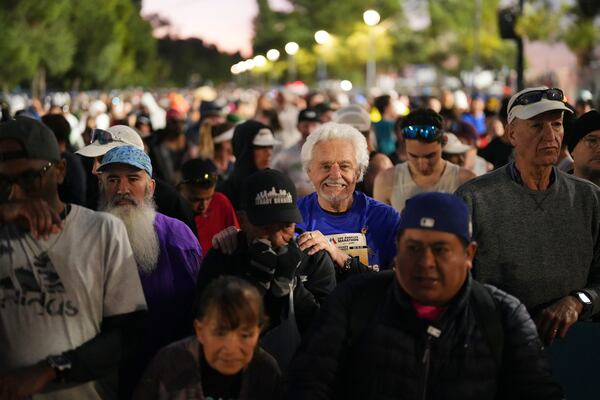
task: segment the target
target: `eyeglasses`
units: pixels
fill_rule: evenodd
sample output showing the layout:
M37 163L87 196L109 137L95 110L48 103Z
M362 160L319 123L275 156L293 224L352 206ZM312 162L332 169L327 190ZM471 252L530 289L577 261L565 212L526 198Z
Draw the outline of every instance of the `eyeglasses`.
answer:
M587 136L583 138L583 142L587 145L588 148L592 150L597 150L600 146L600 137L594 136Z
M91 130L91 143L97 141L102 145L113 142L113 141L118 140L120 139L116 137L112 134L112 133L102 129L96 128Z
M3 199L7 198L12 188L12 186L16 184L26 191L34 189L38 186L42 178L46 173L55 163L50 162L40 169L36 171L26 171L19 175L15 176L11 176L0 174L0 192Z
M218 175L206 173L202 176L197 178L190 179L186 179L181 181L181 184L196 185L198 185L202 187L208 187L212 186L216 184L218 179Z
M403 128L402 132L405 139L417 139L421 138L427 141L431 141L439 138L443 134L442 130L432 125L411 125Z
M545 89L532 91L521 94L513 103L508 111L509 113L515 106L522 105L527 105L535 103L540 101L544 98L555 101L559 101L563 102L565 97L563 91L557 88L551 88L549 89Z

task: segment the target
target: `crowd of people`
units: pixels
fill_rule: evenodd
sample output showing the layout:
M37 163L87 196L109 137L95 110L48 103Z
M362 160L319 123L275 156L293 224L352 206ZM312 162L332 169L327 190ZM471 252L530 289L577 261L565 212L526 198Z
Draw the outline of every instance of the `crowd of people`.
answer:
M440 90L437 96L411 97L386 94L363 100L287 88L262 92L228 88L220 92L208 88L154 95L137 91L82 99L34 101L15 110L2 103L0 143L0 399L360 399L399 398L442 399L563 399L566 395L545 349L564 339L576 324L598 321L600 297L600 114L589 101L571 104L559 88L531 87L501 99L474 92L467 101L449 90Z

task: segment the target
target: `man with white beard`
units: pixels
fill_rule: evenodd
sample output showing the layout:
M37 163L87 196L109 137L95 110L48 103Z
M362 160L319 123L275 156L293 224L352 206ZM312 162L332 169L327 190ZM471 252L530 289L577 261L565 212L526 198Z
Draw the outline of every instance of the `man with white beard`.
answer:
M119 146L106 153L98 170L100 174L100 200L99 209L116 216L124 222L138 267L141 282L148 307L148 317L146 322L141 354L133 360L131 368L122 368L128 376L120 376L121 383L125 390L124 394L129 395L134 388L141 373L159 348L189 335L192 325L192 312L197 276L202 257L202 251L196 237L184 223L156 212L153 197L155 182L152 178L152 166L149 157L139 148L132 146Z

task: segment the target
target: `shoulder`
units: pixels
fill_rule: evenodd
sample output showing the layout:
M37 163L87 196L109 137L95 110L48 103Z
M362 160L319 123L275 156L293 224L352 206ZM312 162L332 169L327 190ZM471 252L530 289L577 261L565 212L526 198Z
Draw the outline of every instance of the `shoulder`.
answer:
M356 297L363 299L367 296L373 296L377 293L381 293L388 289L394 282L395 278L393 270L387 270L375 273L370 273L358 274L351 276L339 283L335 290L330 294L331 302L338 304L338 307L351 306L352 299Z
M374 217L376 218L380 216L387 219L389 218L393 219L389 222L395 222L400 219L400 213L389 205L374 199L368 196L361 192L356 192L356 199L360 201L365 203L365 207L368 207L368 218Z
M314 192L301 198L297 200L297 205L301 210L310 206L316 202L317 200L317 196L316 192Z
M194 248L198 247L198 240L191 230L186 224L179 220L157 212L156 215L154 224L160 241L168 245L174 245L183 248L185 247Z
M157 377L168 386L183 375L189 375L189 372L197 370L198 358L198 349L199 345L195 336L191 336L170 344L158 351L153 359L151 368L155 370Z
M398 167L403 164L399 164L399 165L391 167L381 172L377 175L376 179L380 184L384 185L392 183L397 166Z
M229 207L233 208L230 201L227 196L226 196L222 193L218 192L214 192L213 197L210 203L214 202L214 203L224 207L231 208Z
M526 330L531 336L537 336L537 331L529 313L521 301L514 296L492 285L484 284L485 289L492 295L494 301L500 312L505 330L508 328L520 327L521 331Z
M457 190L456 193L462 195L474 192L481 192L482 189L490 188L499 184L511 183L507 171L508 165L507 165L495 170L469 180L461 185Z
M554 172L555 172L558 183L567 187L572 188L577 191L581 191L592 194L596 196L600 195L600 187L589 181L567 173L558 169L559 168L554 168Z
M281 372L277 362L271 354L270 354L261 347L257 347L253 358L250 366L254 368L259 368L270 371L276 376L280 376Z
M467 169L462 167L458 167L459 182L463 183L476 177L475 173Z
M94 211L84 207L73 204L71 212L75 221L78 226L84 225L93 226L102 231L106 231L111 234L114 231L121 232L121 231L125 232L125 227L123 222L117 217L109 213L101 211Z

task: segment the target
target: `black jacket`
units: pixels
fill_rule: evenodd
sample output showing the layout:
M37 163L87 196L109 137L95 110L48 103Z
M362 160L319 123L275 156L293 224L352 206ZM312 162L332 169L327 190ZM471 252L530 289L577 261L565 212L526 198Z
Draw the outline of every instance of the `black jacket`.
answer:
M471 296L471 277L467 280L460 293L435 323L429 323L418 318L408 297L391 274L386 276L389 282L375 311L348 345L347 340L352 312L372 286L381 274L359 275L339 286L318 314L291 367L290 399L446 399L562 399L561 390L555 381L543 354L536 328L525 308L517 299L491 286L485 286L491 293L501 317L504 330L504 351L500 370L478 322L475 317ZM430 325L442 331L438 338L427 333Z
M271 290L266 290L256 279L248 251L248 245L245 233L241 230L238 234L238 247L232 255L225 255L215 248L211 248L204 258L198 277L198 297L202 294L205 287L214 279L223 275L231 275L245 278L255 285L263 295L266 311L269 317L269 328L273 328L279 324L282 310L287 311L288 303L288 296L276 297ZM326 252L320 251L310 257L303 252L302 260L296 271L296 285L294 291L294 305L298 327L301 333L307 329L320 305L336 286L334 266L332 260Z

